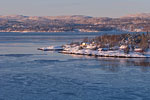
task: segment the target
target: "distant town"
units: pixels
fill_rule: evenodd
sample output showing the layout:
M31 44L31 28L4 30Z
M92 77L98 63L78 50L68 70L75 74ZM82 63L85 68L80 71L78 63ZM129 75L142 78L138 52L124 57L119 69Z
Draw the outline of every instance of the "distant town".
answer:
M110 31L118 31L137 32L145 32L149 30L150 30L150 14L144 13L140 14L130 15L118 18L100 17L93 17L80 15L66 16L44 16L40 17L36 16L24 16L20 15L4 16L0 16L0 32L91 32Z

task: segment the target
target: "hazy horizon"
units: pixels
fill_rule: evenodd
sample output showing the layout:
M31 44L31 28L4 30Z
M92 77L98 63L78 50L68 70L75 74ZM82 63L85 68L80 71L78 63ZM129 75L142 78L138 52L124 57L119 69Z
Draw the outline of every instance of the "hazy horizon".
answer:
M133 14L129 14L122 16L117 17L103 16L95 16L81 15L53 15L47 16L49 15L41 16L36 15L38 16L30 15L20 15L14 14L10 15L12 14L4 15L0 15L1 16L5 16L3 17L7 16L5 17L9 16L13 17L18 16L31 17L59 17L72 16L80 16L91 17L95 18L94 17L100 18L98 17L102 17L106 18L104 17L109 18L117 18L128 17L139 16L140 14L140 16L144 14L148 15L147 14L150 16L150 13L135 13Z
M11 0L13 1L7 0L1 0L0 5L1 6L0 15L16 15L35 16L57 16L76 15L83 15L95 17L119 17L124 16L129 14L144 13L148 13L150 12L150 8L149 6L150 0L128 0L124 1L120 0L97 0L60 0L62 1L54 0L30 0Z

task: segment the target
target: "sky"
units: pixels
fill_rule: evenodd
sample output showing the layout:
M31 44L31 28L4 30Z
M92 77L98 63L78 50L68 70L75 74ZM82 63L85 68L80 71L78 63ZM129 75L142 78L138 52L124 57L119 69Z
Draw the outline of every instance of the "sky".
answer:
M84 15L96 17L117 17L124 16L129 14L144 13L150 13L150 8L149 3L150 5L150 0L0 0L0 15L17 15L36 16L53 16L72 15Z

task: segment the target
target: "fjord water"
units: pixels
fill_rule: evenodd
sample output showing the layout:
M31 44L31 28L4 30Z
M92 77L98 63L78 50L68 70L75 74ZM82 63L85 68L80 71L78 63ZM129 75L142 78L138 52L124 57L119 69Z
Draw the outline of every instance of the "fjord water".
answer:
M103 33L0 33L0 100L150 100L150 59L146 58L133 59L115 58L97 58L85 56L66 55L55 52L45 52L36 50L39 47L45 47L51 45L61 45L75 41L79 41L86 37L92 37L97 36Z

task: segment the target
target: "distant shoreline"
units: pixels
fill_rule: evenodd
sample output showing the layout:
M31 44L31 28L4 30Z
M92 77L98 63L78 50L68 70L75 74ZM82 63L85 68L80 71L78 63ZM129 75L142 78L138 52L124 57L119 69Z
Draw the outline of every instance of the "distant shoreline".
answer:
M139 17L139 15L135 17L124 17L118 18L100 17L92 17L80 15L70 16L63 16L49 17L47 16L43 17L33 16L35 17L27 16L21 16L17 15L19 16L0 16L0 32L19 32L23 33L34 32L88 32L93 32L110 31L116 31L135 32L145 32L150 30L150 17Z
M86 32L85 31L83 32L82 31L0 31L0 32L20 32L20 33L29 33L30 32L31 33L31 32L43 32L44 33L45 32L45 33L50 33L50 32L53 32L53 33L61 33L61 32L76 32L76 33L79 33L82 32L82 33L98 33L98 32L107 32L107 31L86 31ZM109 32L109 31L108 32ZM116 32L117 32L117 31Z
M128 31L96 31L98 32L94 31L85 32L75 31L56 31L58 32L54 31L0 31L0 33L4 33L2 32L6 33L10 33L8 32L15 33L67 33L71 32L76 33L94 33L107 32L117 32L117 33L119 32L122 33L120 32L125 33L134 33L134 32ZM136 33L141 33L139 32L135 32Z

